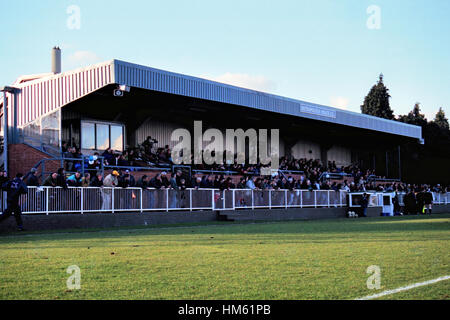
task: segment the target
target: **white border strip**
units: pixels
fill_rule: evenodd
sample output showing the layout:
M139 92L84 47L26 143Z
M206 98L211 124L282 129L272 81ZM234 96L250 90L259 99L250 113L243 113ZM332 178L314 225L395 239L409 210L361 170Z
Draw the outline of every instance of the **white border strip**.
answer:
M384 296L394 294L400 292L409 290L415 288L432 284L442 281L450 279L450 275L446 275L448 276L443 276L435 279L423 282L417 283L403 287L398 288L396 289L384 291L378 294L367 296L360 298L354 299L357 300L369 300L378 298Z

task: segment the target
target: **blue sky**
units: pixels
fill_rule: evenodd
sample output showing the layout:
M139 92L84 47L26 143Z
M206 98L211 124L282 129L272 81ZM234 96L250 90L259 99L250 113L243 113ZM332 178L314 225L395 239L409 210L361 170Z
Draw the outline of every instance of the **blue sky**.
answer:
M0 40L0 85L10 84L20 75L46 72L50 71L50 50L55 44L63 48L63 71L115 58L167 70L230 83L285 96L359 112L364 97L382 72L392 95L391 106L396 114L404 114L411 110L415 102L421 102L423 111L430 120L441 106L450 116L450 0L357 0L277 1L257 0L223 1L201 0L175 1L131 0L127 1L79 0L17 0L1 2L0 29L2 33ZM68 20L73 23L74 12L66 12L73 4L80 9L79 29L68 28ZM373 4L380 9L380 20L366 10ZM380 29L367 28L367 20L380 22Z

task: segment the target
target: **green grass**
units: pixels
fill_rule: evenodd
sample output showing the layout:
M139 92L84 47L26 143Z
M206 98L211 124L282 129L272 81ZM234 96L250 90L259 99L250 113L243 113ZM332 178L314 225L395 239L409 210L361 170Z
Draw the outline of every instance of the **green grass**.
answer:
M246 224L189 225L159 228L114 229L110 231L33 233L0 236L0 299L352 299L450 274L450 214L441 215L385 218L347 219ZM439 283L384 297L386 299L449 299L450 279ZM78 265L81 270L81 290L68 290L66 286L67 275L66 270L69 265ZM381 269L381 289L367 290L367 266L378 265Z

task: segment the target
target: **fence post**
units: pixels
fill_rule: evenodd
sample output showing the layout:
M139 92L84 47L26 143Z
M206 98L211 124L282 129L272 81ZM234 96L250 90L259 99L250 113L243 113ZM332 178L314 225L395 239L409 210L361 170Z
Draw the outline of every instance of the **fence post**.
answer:
M269 209L272 209L271 200L272 196L272 192L269 188Z
M46 215L49 215L49 199L48 192L49 188L45 188L46 196Z
M226 200L225 202L226 196L226 191L228 190L224 189L223 192L222 196L223 202L223 208L221 209L225 210L226 208Z
M80 187L81 193L81 204L80 208L81 210L81 214L85 213L83 212L84 210L84 188Z
M317 198L316 194L317 190L314 190L313 194L314 192L314 208L317 208Z
M330 190L327 191L328 204L328 208L330 208Z
M252 198L252 210L254 210L254 191L252 188L251 192Z
M285 209L289 208L288 207L287 198L287 190L285 190Z
M169 210L169 189L166 189L166 212L170 211Z
M232 198L233 206L233 210L235 210L235 189L232 189Z
M190 211L192 211L192 189L189 189L190 204L189 207L190 207Z
M116 212L115 211L114 208L115 210L115 196L114 198L115 190L113 186L110 190L111 190L111 198L112 204L111 202L112 213Z
M140 192L140 212L143 213L143 190L141 187Z
M300 190L300 208L303 208L303 190Z
M211 189L211 196L212 194L211 201L211 210L214 210L215 205L214 200L214 191L215 193L214 189Z

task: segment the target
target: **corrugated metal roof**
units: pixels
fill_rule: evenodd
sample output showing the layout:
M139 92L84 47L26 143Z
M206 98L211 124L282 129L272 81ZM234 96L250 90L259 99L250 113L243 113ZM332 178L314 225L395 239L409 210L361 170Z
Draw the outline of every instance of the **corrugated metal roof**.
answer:
M121 84L133 87L213 101L306 118L409 137L422 139L422 132L421 127L375 117L339 109L252 90L181 74L166 71L117 60L107 62L26 82L15 86L21 89L20 93L16 94L18 110L18 125L23 126L40 116L62 107L109 84Z
M420 139L422 138L422 131L421 127L358 113L316 104L234 86L194 77L143 66L122 61L114 60L115 79L116 83L123 84L134 87L180 95L219 102L243 106L261 110L280 113L333 123L404 136Z
M22 127L41 116L52 112L64 106L105 86L113 83L113 60L109 62L98 64L92 66L58 74L54 74L34 80L16 84L15 87L21 90L15 95L17 106L17 126ZM9 122L12 126L11 113L9 113Z

